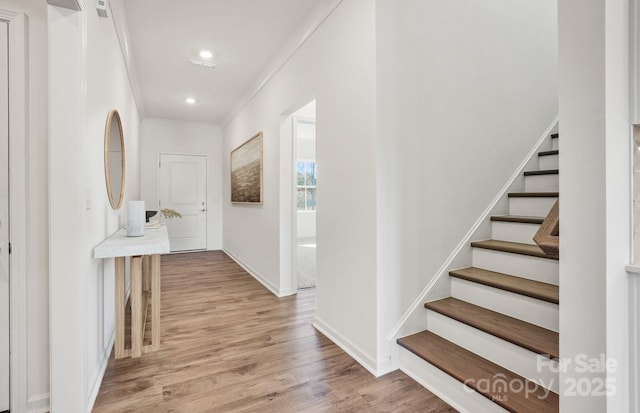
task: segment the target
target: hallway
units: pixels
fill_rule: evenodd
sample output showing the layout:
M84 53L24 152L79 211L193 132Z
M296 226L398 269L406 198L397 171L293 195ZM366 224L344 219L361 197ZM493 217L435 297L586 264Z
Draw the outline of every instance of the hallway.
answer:
M110 359L93 413L116 412L279 412L448 412L454 410L398 370L378 380L311 326L315 305L315 290L302 291L296 296L278 299L265 289L223 252L208 252L163 256L162 273L162 348L159 352L146 354L138 359Z

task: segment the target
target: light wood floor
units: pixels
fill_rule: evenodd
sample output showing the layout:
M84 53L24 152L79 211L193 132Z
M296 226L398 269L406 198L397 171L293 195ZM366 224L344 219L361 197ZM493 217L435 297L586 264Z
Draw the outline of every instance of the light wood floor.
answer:
M162 256L162 347L160 351L146 354L137 359L110 360L94 409L94 413L115 412L278 412L448 412L455 411L400 371L377 379L311 326L314 312L314 291L303 291L296 296L280 299L275 297L221 251Z

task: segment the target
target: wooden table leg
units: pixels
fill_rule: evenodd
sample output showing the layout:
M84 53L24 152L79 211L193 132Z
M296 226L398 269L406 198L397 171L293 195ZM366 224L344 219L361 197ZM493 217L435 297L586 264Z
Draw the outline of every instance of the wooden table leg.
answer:
M114 356L117 360L126 356L124 348L125 334L125 257L116 257L115 261L115 340L114 348L115 354Z
M151 284L152 292L151 290L152 298L152 346L154 351L160 349L161 332L160 325L160 304L161 286L160 277L161 257L158 253L151 256Z
M142 262L142 272L143 286L142 288L143 292L149 292L151 287L150 261L150 255L146 255L142 257L143 261Z
M131 317L131 357L140 357L142 353L144 331L143 331L142 297L142 256L131 257L131 279L130 283Z

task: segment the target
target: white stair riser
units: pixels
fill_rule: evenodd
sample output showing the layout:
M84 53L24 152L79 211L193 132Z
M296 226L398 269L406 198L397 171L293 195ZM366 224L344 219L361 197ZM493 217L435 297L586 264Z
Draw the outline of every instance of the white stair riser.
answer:
M559 331L559 310L558 305L519 294L510 292L481 284L452 277L451 280L451 295L456 298L527 322L557 332Z
M401 347L399 353L400 368L403 372L454 408L462 413L507 413L507 411L495 403L476 392L465 387L461 382L407 350Z
M552 150L559 150L559 138L554 138L556 139L551 139L552 143Z
M558 169L559 167L559 155L547 155L543 156L539 156L539 168L540 170L551 169Z
M559 262L555 260L505 252L489 250L481 248L472 248L473 266L475 267L503 273L556 285L559 283Z
M557 199L553 197L513 197L509 199L509 207L510 215L546 217Z
M531 176L525 176L525 191L530 192L559 192L559 180L558 175L533 175Z
M427 311L428 330L476 354L556 393L559 391L558 374L552 371L558 371L558 365L557 361L546 358L544 362L539 362L545 357L521 347L433 311Z
M534 243L533 238L540 226L539 224L518 223L514 222L492 221L492 239L499 240L522 243L532 244Z

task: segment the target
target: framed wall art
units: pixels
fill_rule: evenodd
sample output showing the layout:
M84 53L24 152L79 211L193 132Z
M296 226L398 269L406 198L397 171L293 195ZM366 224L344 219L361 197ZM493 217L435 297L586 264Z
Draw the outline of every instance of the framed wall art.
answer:
M263 194L263 133L259 132L231 152L230 157L231 193L231 202L242 204L262 204Z

